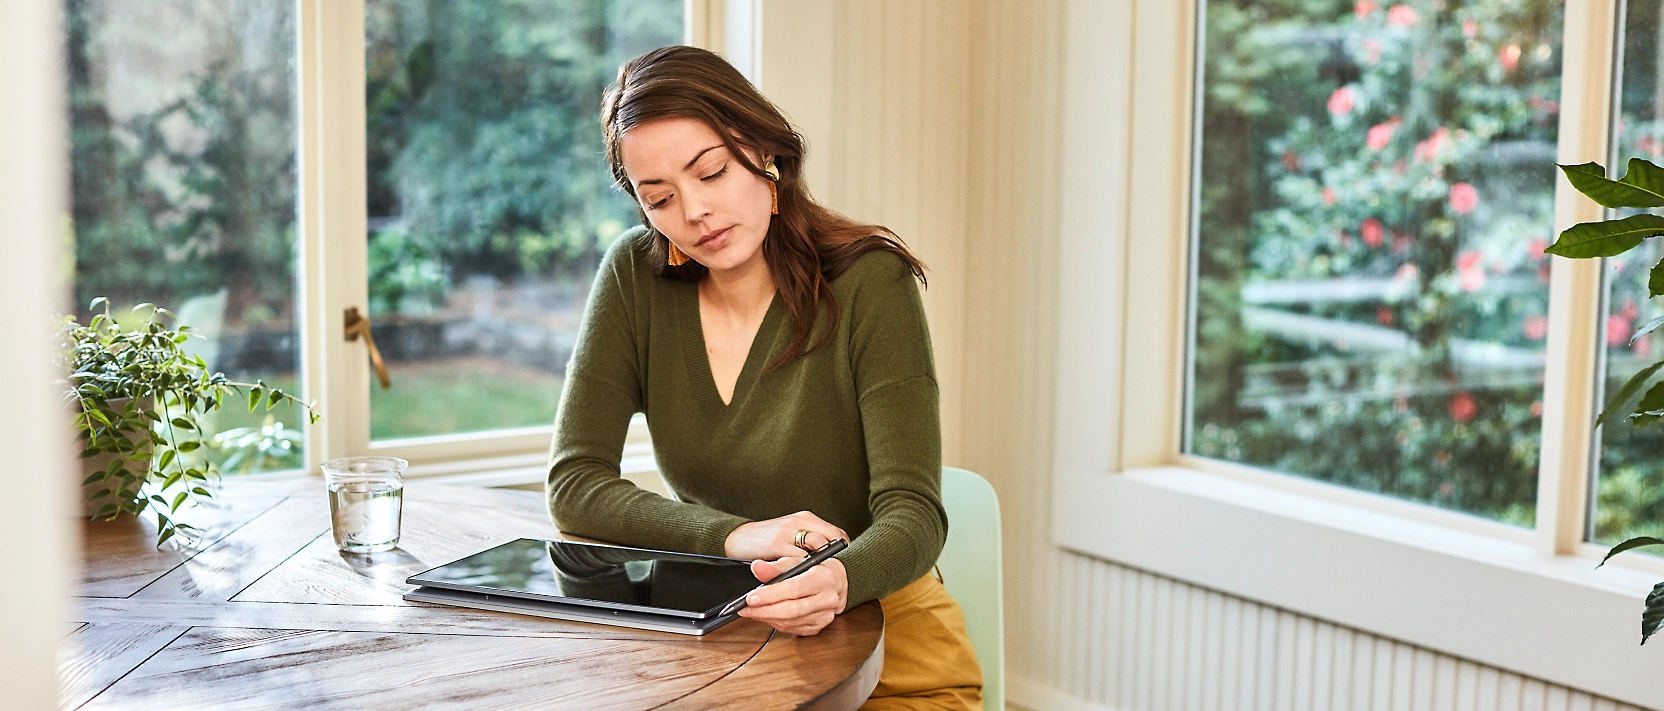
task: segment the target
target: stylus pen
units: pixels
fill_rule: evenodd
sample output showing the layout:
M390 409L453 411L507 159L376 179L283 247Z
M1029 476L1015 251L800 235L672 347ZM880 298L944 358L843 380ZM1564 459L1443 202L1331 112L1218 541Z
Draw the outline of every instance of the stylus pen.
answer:
M817 565L831 558L847 547L847 542L843 539L833 539L801 562L763 585L772 585L800 575ZM747 598L754 590L748 592L728 604L719 612L718 616L727 616L745 608Z

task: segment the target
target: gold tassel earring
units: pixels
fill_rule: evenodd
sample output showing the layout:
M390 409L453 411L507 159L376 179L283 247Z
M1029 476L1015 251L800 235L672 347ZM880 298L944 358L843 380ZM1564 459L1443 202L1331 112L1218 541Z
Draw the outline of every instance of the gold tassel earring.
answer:
M771 194L771 215L779 215L777 185L776 184L780 178L780 174L774 162L770 161L764 165L764 172L769 178L769 187Z
M671 266L681 266L690 261L689 257L678 248L675 243L666 238L668 248L667 263Z

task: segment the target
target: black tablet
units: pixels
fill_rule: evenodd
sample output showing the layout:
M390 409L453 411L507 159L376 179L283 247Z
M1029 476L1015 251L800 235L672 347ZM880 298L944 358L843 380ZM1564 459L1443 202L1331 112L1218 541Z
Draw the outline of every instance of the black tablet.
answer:
M597 544L521 538L407 578L407 584L504 597L618 611L701 620L717 618L722 607L760 585L750 570L749 561Z

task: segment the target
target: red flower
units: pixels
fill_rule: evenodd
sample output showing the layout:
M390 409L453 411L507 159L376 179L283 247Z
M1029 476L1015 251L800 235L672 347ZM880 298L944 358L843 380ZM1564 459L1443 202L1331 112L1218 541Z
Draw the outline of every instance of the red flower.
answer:
M1550 244L1543 239L1533 239L1527 242L1527 254L1535 261L1539 261L1547 257L1544 251Z
M1352 89L1346 85L1338 88L1332 93L1327 105L1328 111L1332 114L1339 116L1349 115L1354 108L1355 98Z
M1546 336L1547 328L1547 320L1545 316L1541 315L1532 315L1526 317L1522 324L1522 330L1525 337L1529 340L1541 340Z
M1537 400L1532 403L1530 411L1533 417L1541 417L1543 410L1543 404L1541 400Z
M1378 8L1378 4L1372 0L1358 0L1355 4L1354 8L1355 16L1361 19L1372 13Z
M1360 227L1360 237L1365 244L1371 248L1375 248L1381 246L1383 239L1383 226L1376 218L1369 218L1364 220Z
M1336 193L1332 187L1325 187L1322 192L1322 201L1325 206L1332 206L1336 204L1338 198Z
M1414 158L1419 162L1431 161L1435 159L1443 147L1449 144L1449 131L1441 126L1431 134L1428 139L1417 144L1414 151Z
M1382 52L1382 45L1378 40L1371 38L1365 38L1362 43L1366 51L1366 56L1365 63L1372 66L1377 64L1380 60Z
M1387 306L1383 305L1378 307L1376 318L1379 323L1385 326L1392 326L1395 321L1393 311Z
M1462 22L1462 31L1465 37L1472 38L1477 35L1477 23L1472 19L1467 19Z
M1481 263L1483 254L1476 250L1469 250L1459 254L1457 258L1458 285L1463 291L1474 292L1485 286L1486 277Z
M1479 197L1475 188L1468 183L1463 182L1452 185L1449 191L1449 201L1452 212L1458 215L1462 215L1472 212L1477 206L1479 202Z
M1608 316L1607 327L1607 343L1609 347L1618 347L1626 343L1631 334L1631 320L1626 318L1619 314L1614 314Z
M1450 402L1449 409L1452 419L1459 423L1465 423L1473 419L1477 413L1477 406L1473 397L1468 392L1461 392L1453 396Z
M1399 122L1396 118L1387 122L1379 124L1369 129L1366 135L1366 142L1370 150L1378 152L1385 148L1390 141Z
M1415 25L1419 21L1419 17L1413 8L1403 4L1398 4L1389 9L1387 21L1389 25L1393 25L1407 27Z
M1521 55L1521 48L1516 44L1511 44L1502 48L1499 54L1499 59L1503 67L1507 71L1512 71L1516 68Z

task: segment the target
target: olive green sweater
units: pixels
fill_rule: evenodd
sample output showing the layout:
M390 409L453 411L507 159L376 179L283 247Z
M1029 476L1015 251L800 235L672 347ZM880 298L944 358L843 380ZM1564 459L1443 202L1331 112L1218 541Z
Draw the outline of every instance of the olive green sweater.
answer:
M726 537L741 524L808 510L847 531L854 539L840 556L847 569L849 606L886 596L930 571L946 539L947 519L940 502L939 392L918 284L900 259L886 250L867 253L831 284L842 313L837 330L821 348L764 373L791 338L792 320L778 295L767 311L727 406L720 399L705 351L695 284L652 275L647 238L639 228L621 236L604 257L591 292L561 398L546 489L552 518L562 531L624 545L723 555ZM620 459L630 417L645 412L661 474L677 499L668 499L639 488L620 476Z

